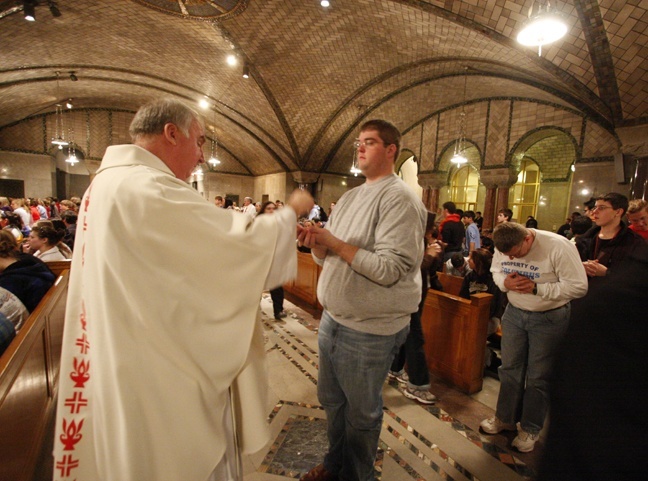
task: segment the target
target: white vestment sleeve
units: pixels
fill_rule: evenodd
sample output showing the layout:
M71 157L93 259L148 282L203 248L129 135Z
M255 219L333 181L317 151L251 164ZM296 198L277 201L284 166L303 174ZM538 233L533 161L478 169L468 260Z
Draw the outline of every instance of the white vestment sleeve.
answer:
M295 278L297 273L296 234L297 217L293 209L286 206L272 214L277 223L278 233L271 267L265 282L265 289L271 289L278 287Z

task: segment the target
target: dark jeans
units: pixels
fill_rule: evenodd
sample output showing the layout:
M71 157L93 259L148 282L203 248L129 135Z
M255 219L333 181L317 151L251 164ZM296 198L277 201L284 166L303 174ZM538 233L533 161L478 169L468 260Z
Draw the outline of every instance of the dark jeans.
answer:
M424 339L422 330L421 319L425 297L424 295L417 312L412 314L410 319L409 332L405 342L393 360L390 370L399 374L404 368L406 362L409 379L408 385L409 389L428 390L430 387L430 380L424 348Z
M283 287L279 287L270 291L270 295L272 300L273 305L274 317L280 314L283 309L284 293Z

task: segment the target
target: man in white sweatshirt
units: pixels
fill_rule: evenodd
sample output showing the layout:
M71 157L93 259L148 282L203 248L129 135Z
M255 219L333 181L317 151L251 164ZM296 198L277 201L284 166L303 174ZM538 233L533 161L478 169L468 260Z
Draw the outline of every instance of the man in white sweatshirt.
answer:
M517 430L518 434L511 445L523 453L532 451L542 429L548 408L548 382L554 351L565 333L570 317L570 300L585 296L588 286L587 276L576 248L564 237L550 232L528 228L516 223L506 222L497 226L493 233L493 240L496 248L491 270L495 282L502 291L507 293L509 302L502 319L502 366L498 369L501 384L495 417L482 421L480 426L486 433L495 434L505 430Z

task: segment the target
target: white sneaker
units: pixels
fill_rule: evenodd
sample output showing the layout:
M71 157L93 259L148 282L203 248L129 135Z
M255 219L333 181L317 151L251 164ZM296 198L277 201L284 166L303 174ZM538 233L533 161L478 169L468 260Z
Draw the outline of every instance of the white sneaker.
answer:
M437 397L433 394L427 390L410 389L408 386L403 391L404 396L410 399L418 401L424 404L433 404L437 401Z
M520 423L517 423L518 434L512 442L512 446L516 448L519 451L525 453L533 451L535 443L538 440L539 434L532 434L527 432L522 429Z
M480 424L480 428L486 433L491 434L495 434L499 433L504 430L511 431L515 431L516 429L515 425L505 423L495 416L484 420Z
M388 373L388 378L391 379L395 380L401 384L407 385L408 381L409 381L409 377L406 371L404 370L399 373L390 370Z

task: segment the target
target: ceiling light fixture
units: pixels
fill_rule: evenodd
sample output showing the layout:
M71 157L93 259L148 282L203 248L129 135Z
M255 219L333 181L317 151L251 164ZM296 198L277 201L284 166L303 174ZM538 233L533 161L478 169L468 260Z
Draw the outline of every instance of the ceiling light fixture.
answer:
M460 113L459 129L459 138L455 144L453 157L451 158L451 162L457 165L467 164L468 160L465 154L466 147L465 142L465 107L467 84L467 72L464 75L464 85L462 109Z
M249 67L247 63L245 64L244 65L242 74L243 78L248 79L249 77Z
M57 98L55 118L55 135L52 140L52 144L57 145L61 151L63 147L69 144L64 138L64 130L62 112L62 105L58 101L60 98L60 91L59 78L60 72L56 71L56 92Z
M74 132L73 131L72 122L70 122L69 134L68 139L69 137L68 148L68 157L64 160L68 163L73 166L79 161L76 155L76 149L73 145L73 136Z
M54 1L49 1L48 3L50 11L53 17L60 17L61 15L61 13L58 7Z
M228 65L232 66L236 66L238 62L237 59L236 55L232 54L229 54L226 59Z
M203 98L198 101L200 108L204 109L205 110L209 108L210 106L210 104L206 97Z
M211 128L212 133L211 146L211 154L208 163L212 168L220 164L222 162L217 158L218 148L218 142L216 134L216 112L214 109L213 118L213 124Z
M321 0L320 3L321 6L325 8L329 7L330 6L330 2L327 0Z
M72 109L73 108L72 99L68 99L67 103L66 101L66 106L68 109Z
M542 46L556 41L565 36L568 30L568 26L562 17L555 8L551 10L551 3L546 0L534 0L528 14L528 19L517 36L517 41L524 46L538 46L538 55L541 56Z
M24 16L25 20L33 22L36 19L35 14L35 3L31 0L25 0L23 3Z
M218 142L216 138L215 130L213 133L213 137L211 143L211 155L208 161L209 164L213 167L220 164L222 162L217 158Z
M357 164L357 149L354 145L354 151L352 165L350 172L356 177L362 172L359 168Z

